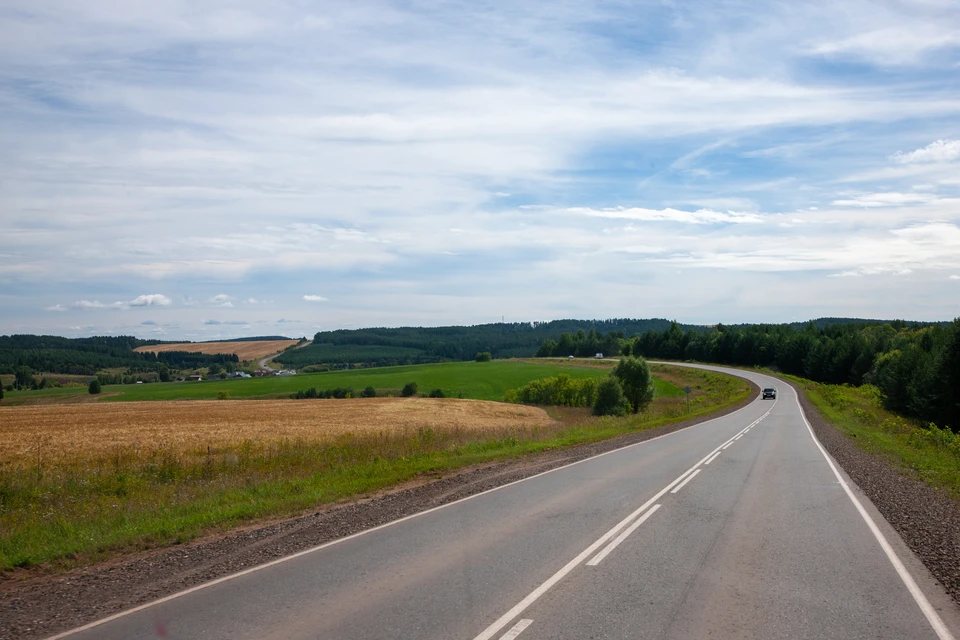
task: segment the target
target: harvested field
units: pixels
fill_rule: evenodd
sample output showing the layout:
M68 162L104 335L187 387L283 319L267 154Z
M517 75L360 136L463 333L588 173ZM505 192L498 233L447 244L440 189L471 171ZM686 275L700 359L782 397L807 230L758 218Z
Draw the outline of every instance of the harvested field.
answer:
M245 441L264 443L286 439L299 439L317 442L334 441L345 435L384 435L392 438L418 434L419 429L431 429L437 432L462 431L496 431L546 426L554 421L540 408L475 400L418 398L370 398L346 400L207 401L145 402L12 407L0 409L0 463L23 464L36 460L38 448L42 448L46 459L74 460L109 455L119 449L154 449L161 447L185 453Z
M199 352L206 354L236 354L240 360L257 360L277 353L292 345L296 345L299 340L267 340L263 341L242 341L220 342L188 343L162 344L139 347L134 351L141 352L151 352L156 353L174 351Z

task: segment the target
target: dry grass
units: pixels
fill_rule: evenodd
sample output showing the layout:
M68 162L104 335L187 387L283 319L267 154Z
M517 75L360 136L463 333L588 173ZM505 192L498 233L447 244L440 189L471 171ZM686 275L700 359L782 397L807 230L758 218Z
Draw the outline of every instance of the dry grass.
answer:
M152 353L175 351L198 352L206 354L236 354L240 360L257 360L278 353L290 346L297 344L299 340L266 340L264 341L211 342L199 343L185 343L150 345L137 348L136 352L154 352Z
M0 409L0 463L23 464L35 460L39 449L45 459L75 460L109 455L119 448L152 450L160 446L184 453L244 441L267 443L284 439L331 442L344 435L382 434L393 438L416 434L421 428L437 431L496 431L547 426L554 421L540 408L474 400L415 398L371 398L346 400L207 401L145 402L12 407Z

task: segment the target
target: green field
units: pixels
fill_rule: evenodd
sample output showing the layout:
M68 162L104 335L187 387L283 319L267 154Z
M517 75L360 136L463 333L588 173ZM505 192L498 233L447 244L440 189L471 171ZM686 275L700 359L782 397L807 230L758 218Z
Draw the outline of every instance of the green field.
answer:
M258 378L217 380L197 382L155 383L136 385L106 385L102 390L101 402L206 399L217 399L219 391L228 391L231 398L277 397L313 387L321 391L334 388L353 388L357 392L370 385L378 390L396 393L408 382L416 382L422 394L440 387L446 396L501 401L507 390L517 388L533 380L565 373L573 378L603 377L609 374L609 369L559 361L540 363L501 360L483 363L463 362L373 368ZM33 398L74 396L87 394L86 389L65 388L15 392L8 392L4 404L18 404ZM671 383L655 378L657 397L677 397L683 395L683 391Z

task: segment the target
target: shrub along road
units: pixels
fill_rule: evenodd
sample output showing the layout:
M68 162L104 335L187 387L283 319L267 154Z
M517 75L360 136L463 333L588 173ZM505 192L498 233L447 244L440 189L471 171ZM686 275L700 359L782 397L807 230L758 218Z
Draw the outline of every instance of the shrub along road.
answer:
M460 501L380 527L140 609L75 634L79 638L223 637L428 638L561 638L646 636L667 637L797 637L952 638L960 623L958 608L870 503L833 464L813 438L792 389L781 383L778 401L754 401L734 413ZM736 372L763 386L772 380L758 373ZM174 588L200 582L185 577ZM71 608L65 599L58 601L60 612Z

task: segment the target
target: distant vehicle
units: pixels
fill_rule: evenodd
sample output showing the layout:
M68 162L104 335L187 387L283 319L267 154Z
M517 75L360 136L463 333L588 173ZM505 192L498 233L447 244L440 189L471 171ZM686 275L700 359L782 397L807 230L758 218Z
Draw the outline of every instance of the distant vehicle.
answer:
M773 398L771 399L776 399L777 395L777 390L774 388L764 388L762 391L762 399Z
M598 352L598 353L595 354L595 359L603 359L603 354Z
M574 356L573 355L569 355L568 358L569 359L574 359Z

